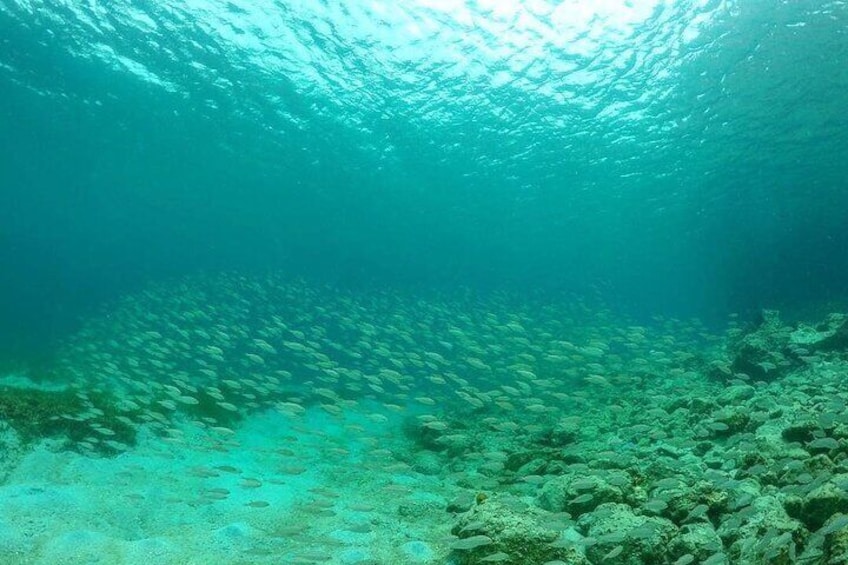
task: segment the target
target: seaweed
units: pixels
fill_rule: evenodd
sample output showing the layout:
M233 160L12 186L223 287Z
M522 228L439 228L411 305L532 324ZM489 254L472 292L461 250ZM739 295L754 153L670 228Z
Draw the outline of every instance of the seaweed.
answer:
M31 443L46 438L65 438L69 448L88 448L102 454L115 454L120 450L113 446L120 444L134 445L136 433L134 427L117 418L127 414L118 409L116 399L110 394L103 392L80 394L73 389L53 390L0 386L0 420L6 421L20 436L23 443ZM108 438L104 432L97 430L107 430Z

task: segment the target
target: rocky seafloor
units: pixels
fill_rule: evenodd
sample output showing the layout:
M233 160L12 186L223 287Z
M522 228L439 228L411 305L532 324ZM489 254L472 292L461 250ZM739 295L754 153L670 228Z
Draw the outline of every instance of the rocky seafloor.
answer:
M848 426L848 361L848 328L845 315L833 315L817 326L783 326L776 312L764 312L760 324L744 332L733 332L722 354L706 364L698 374L709 377L696 383L655 383L651 390L628 389L615 404L580 417L566 417L552 427L500 441L511 446L497 482L511 482L507 488L493 487L484 500L458 507L455 535L484 535L493 542L459 555L457 563L482 563L494 549L508 563L677 563L848 563Z
M382 293L363 296L269 278L258 281L231 276L156 287L112 305L67 341L45 375L11 376L0 382L0 563L360 563L531 564L848 563L848 317L834 314L815 324L785 323L774 310L715 335L696 323L661 319L643 326L584 302L525 302L505 295L414 298Z

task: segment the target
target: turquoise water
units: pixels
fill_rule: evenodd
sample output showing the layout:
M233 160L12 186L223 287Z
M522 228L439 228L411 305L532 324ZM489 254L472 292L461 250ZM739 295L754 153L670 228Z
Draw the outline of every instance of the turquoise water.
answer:
M0 563L276 563L445 564L836 563L845 556L848 397L843 394L848 346L846 312L848 117L848 4L842 1L675 0L119 1L0 0L0 495Z
M801 308L843 295L846 136L845 7L841 2L674 1L604 2L478 2L409 0L388 5L366 2L4 2L0 14L2 219L4 279L4 333L32 345L54 326L59 335L93 304L139 287L140 281L207 270L276 268L343 283L599 291L638 315L695 315L722 322L729 312L749 313L763 307Z

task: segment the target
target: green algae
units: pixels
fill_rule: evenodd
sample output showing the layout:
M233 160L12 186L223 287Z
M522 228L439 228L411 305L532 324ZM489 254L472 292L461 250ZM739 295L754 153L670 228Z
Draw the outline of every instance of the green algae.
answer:
M104 392L90 392L83 396L72 389L54 390L0 386L0 420L6 421L20 436L23 442L32 443L45 438L65 438L70 448L79 448L90 446L100 454L111 454L119 451L111 445L123 444L132 446L135 442L135 429L117 418L126 412L119 411L114 396ZM105 439L111 443L102 442L97 439Z

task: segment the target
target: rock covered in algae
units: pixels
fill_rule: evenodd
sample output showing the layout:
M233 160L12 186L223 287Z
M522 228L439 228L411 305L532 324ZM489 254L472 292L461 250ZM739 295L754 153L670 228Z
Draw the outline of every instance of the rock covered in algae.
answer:
M609 502L624 502L624 484L620 483L613 485L603 475L595 474L588 474L584 475L572 473L550 479L543 486L538 498L541 507L553 512L565 511L573 515L578 516L595 508L601 504Z
M679 526L687 524L708 522L719 514L727 511L730 495L726 489L720 487L711 481L699 480L690 485L679 481L677 485L667 488L655 488L650 492L654 500L662 500L666 503L666 507L661 514Z
M583 515L578 522L578 530L595 542L587 547L586 554L592 563L637 565L647 563L668 563L670 543L678 534L678 529L671 521L664 518L639 515L628 504L608 503L600 506L591 513Z
M687 555L692 557L692 563L701 563L711 558L722 549L722 542L712 524L707 521L683 526L680 530L679 535L671 542L669 554L673 563L680 561L684 562L688 560Z
M799 519L811 530L819 529L833 515L839 513L848 513L848 494L844 488L848 483L848 474L840 474L832 477L827 481L815 488L805 496L801 504Z
M732 361L730 366L733 373L742 373L756 380L771 381L783 377L798 365L797 360L786 354L792 329L781 322L778 311L772 310L763 310L758 324L754 330L742 335L730 345L729 350Z
M806 537L807 531L802 523L788 515L779 497L773 494L763 494L751 500L751 504L736 514L739 518L725 520L718 529L718 533L728 550L728 555L733 563L789 563L788 559L797 552L797 544Z
M547 512L531 507L521 508L490 497L460 516L451 532L459 538L452 543L454 564L467 565L500 561L514 565L535 565L557 560L573 565L588 565L581 545L562 539L560 524Z
M817 354L848 350L848 315L832 313L823 321L815 325L799 323L794 327L784 324L776 310L763 310L756 326L748 332L740 332L727 344L727 358L723 360L716 360L711 364L710 375L720 380L728 380L740 374L756 380L768 382L782 378L806 362L815 360Z
M789 340L791 345L804 348L814 352L844 350L848 349L848 315L834 313L827 316L824 321L814 326L801 324L790 334Z

